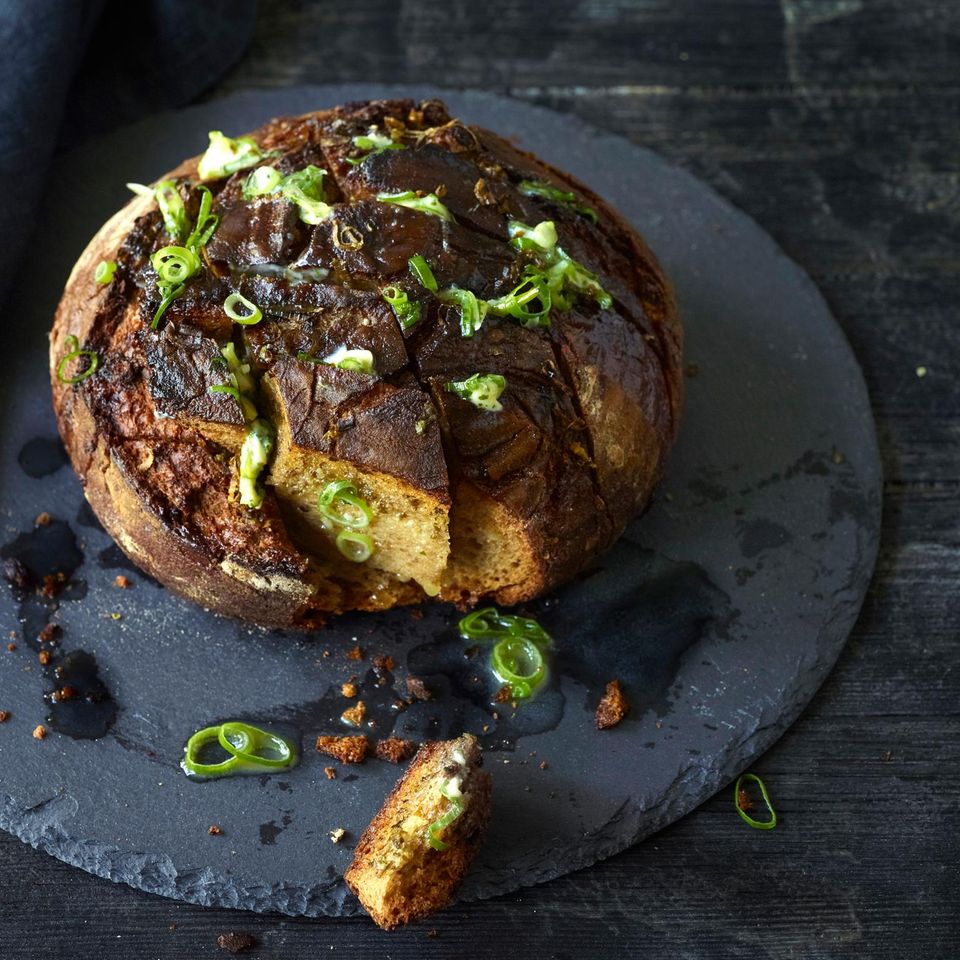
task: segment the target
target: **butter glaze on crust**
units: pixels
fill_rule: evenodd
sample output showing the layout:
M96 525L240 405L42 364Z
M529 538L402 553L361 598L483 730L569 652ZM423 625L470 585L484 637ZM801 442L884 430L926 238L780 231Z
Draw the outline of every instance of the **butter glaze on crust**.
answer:
M611 544L648 501L676 432L681 402L681 327L669 286L642 240L614 210L581 184L493 134L452 120L440 102L374 101L272 122L251 134L282 174L313 164L327 170L326 197L335 214L315 227L301 221L293 204L270 196L244 202L240 191L248 170L209 184L221 222L205 251L205 267L170 306L156 332L148 328L160 298L148 255L169 242L152 199L137 196L100 229L74 267L55 317L50 355L54 405L63 439L94 512L131 559L176 592L217 611L270 627L311 628L332 612L382 609L426 599L420 583L369 563L352 565L318 543L317 531L268 475L263 508L253 511L236 502L236 458L244 425L229 397L210 393L210 357L238 332L221 307L232 291L260 305L266 319L240 331L267 405L290 424L291 476L301 463L318 464L319 477L341 470L427 517L416 563L436 569L440 598L468 605L486 597L502 604L520 603L564 581ZM488 316L474 338L461 337L457 312L420 289L408 273L407 260L418 252L428 260L442 289L454 284L489 299L516 286L522 264L506 241L510 218L532 224L553 219L565 251L593 272L615 299L609 311L579 297L569 311L552 310L550 328L525 329L510 319ZM501 413L481 411L442 388L475 372L498 372L508 379ZM100 370L74 387L60 383L55 374L70 334L100 355ZM342 344L370 350L378 360L373 377L297 360L298 352L322 357ZM375 200L377 191L438 190L456 223ZM352 136L403 123L408 149L385 151L354 167ZM598 225L552 201L519 193L520 180L539 180L570 191L598 213ZM423 303L421 322L403 331L378 291L394 282ZM105 288L92 282L98 261L117 260L115 279ZM196 183L198 157L163 177ZM324 278L297 283L282 269L328 271ZM364 242L357 248L336 243L347 226ZM188 213L195 215L196 191L188 195Z

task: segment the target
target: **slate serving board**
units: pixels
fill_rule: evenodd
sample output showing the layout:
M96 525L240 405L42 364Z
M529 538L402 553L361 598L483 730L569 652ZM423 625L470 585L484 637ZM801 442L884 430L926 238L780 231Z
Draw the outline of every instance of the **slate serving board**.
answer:
M483 737L496 789L491 836L461 891L466 900L496 895L580 868L624 848L687 813L745 768L789 726L820 685L840 652L866 591L878 545L881 478L872 420L861 373L825 303L806 275L751 221L694 178L639 147L561 115L475 91L442 93L455 114L506 134L579 177L615 204L642 232L674 281L687 331L687 359L694 363L681 435L657 501L608 555L575 583L529 609L554 633L557 648L549 688L534 704L492 713L474 687L449 607L344 618L310 637L251 629L184 603L132 569L85 508L78 480L62 460L46 386L46 332L65 277L89 236L126 199L125 180L148 181L204 145L208 128L239 133L275 116L373 96L439 94L428 87L336 86L250 92L148 120L84 147L55 168L37 230L43 246L23 270L17 298L6 310L7 373L0 385L5 418L0 445L4 554L45 562L38 543L57 539L57 556L72 555L70 583L55 602L4 590L0 605L18 650L0 652L0 707L13 715L0 729L0 826L68 863L148 891L193 902L309 916L352 914L360 909L340 880L353 844L398 774L397 767L373 760L327 780L312 737L338 731L342 680L357 673L382 735L446 736L469 728ZM176 769L183 741L198 726L237 715L289 725L303 735L303 761L288 774L196 784ZM107 734L96 739L30 735L51 713L42 695L53 686L29 642L47 619L61 626L60 651L89 650L117 707ZM633 708L622 726L599 734L592 713L607 679L623 680ZM425 677L437 698L397 713L389 708L409 672ZM396 665L379 687L369 655L390 654ZM369 657L357 664L344 656L358 642ZM57 521L36 531L32 520L44 510ZM349 832L336 846L327 833L338 826ZM128 591L112 585L117 573L130 577Z

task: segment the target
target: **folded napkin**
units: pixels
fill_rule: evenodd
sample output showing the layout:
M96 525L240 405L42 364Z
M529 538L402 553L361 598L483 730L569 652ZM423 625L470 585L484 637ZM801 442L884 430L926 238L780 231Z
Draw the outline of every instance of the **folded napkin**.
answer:
M210 87L240 57L253 32L257 0L0 0L0 232L5 246L0 261L0 303L4 299L31 232L35 207L54 151L150 113L184 104Z

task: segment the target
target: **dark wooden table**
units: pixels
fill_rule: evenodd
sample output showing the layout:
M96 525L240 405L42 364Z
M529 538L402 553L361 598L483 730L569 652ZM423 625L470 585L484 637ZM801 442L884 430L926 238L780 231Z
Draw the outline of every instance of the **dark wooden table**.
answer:
M383 935L366 920L306 922L181 905L94 878L0 835L0 959L192 960L220 954L216 935L227 930L250 931L258 940L255 958L382 957L718 958L946 960L960 955L960 671L957 667L960 569L960 397L954 380L960 371L960 7L956 0L491 0L360 0L287 3L262 0L256 36L248 54L211 97L247 87L342 81L423 82L490 89L569 112L654 149L704 179L758 220L819 283L863 365L876 413L886 477L884 534L876 579L857 627L832 677L798 723L756 766L774 795L783 825L773 832L750 831L735 815L729 790L651 840L592 868L512 897L455 908L427 927Z

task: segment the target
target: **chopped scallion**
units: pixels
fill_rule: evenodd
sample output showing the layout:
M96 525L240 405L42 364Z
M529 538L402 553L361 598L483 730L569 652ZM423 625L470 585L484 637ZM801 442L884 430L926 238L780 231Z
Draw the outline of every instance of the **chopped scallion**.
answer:
M433 192L422 196L411 190L397 193L378 193L375 198L381 202L395 204L437 217L448 222L455 222L453 215Z
M371 128L367 135L354 136L351 143L359 149L369 151L360 156L345 158L348 164L356 166L361 164L372 157L377 156L388 150L401 150L406 149L406 145L393 140L390 136L377 132L375 128Z
M223 308L228 317L240 325L256 325L263 317L262 311L252 302L238 293L233 293L224 300ZM238 306L242 311L238 311Z
M579 203L574 192L564 191L545 182L524 180L517 186L521 194L530 197L541 197L572 210L596 224L598 219L595 209Z
M455 394L462 399L472 404L479 409L494 412L500 412L503 408L499 400L506 386L506 380L502 375L477 373L462 381L451 381L444 384L445 391Z
M99 356L94 350L80 350L78 337L70 333L65 339L65 345L67 352L59 361L56 372L58 380L65 384L72 385L80 382L93 375L99 366ZM66 376L66 370L69 364L79 358L86 358L86 366L72 377Z
M336 546L342 555L352 562L361 563L369 559L374 550L374 544L372 538L368 535L346 529L340 531L335 539Z
M114 275L118 264L114 261L103 260L99 262L94 275L95 282L101 285L109 285L112 281Z
M403 329L407 330L414 326L421 319L421 305L419 301L411 301L407 293L393 284L384 288L381 292L384 299L392 308Z
M475 294L468 290L456 286L452 286L438 293L439 299L444 302L456 305L459 309L461 334L465 337L472 337L480 328L488 311L488 305L486 301L478 299Z
M229 138L219 131L209 131L209 146L198 163L198 175L202 180L219 179L237 171L254 166L265 156L258 145L251 137Z
M245 723L232 721L220 725L204 728L191 735L185 746L181 767L188 776L212 778L234 773L257 772L272 772L292 766L296 761L297 757L294 745L284 738L270 731ZM223 757L204 759L204 753L209 754L212 748L217 749Z
M450 788L451 784L446 780L440 790L441 794L449 803L449 808L440 818L429 825L427 832L427 839L430 847L440 852L445 851L449 845L439 838L439 834L462 815L464 808L462 797L459 792L459 783L455 794Z
M274 444L274 433L270 423L258 417L249 426L239 456L239 500L242 505L258 510L262 505L264 493L262 486L258 483L260 475L267 464Z
M437 282L431 268L428 263L422 255L418 254L409 259L408 264L410 271L420 283L423 287L432 292L436 293L438 289Z
M355 530L367 529L373 517L373 512L367 503L358 493L354 483L346 480L332 482L326 485L319 499L318 508L324 520L332 524Z
M364 349L349 349L342 345L334 352L323 358L322 363L342 369L371 374L375 374L374 357L371 351Z
M777 815L772 805L766 786L759 776L751 773L745 773L740 776L736 782L734 792L735 805L738 813L747 824L756 829L769 830L777 827ZM747 813L743 802L746 792L742 785L746 780L757 784L764 803L771 817L767 820L761 821L756 820Z

